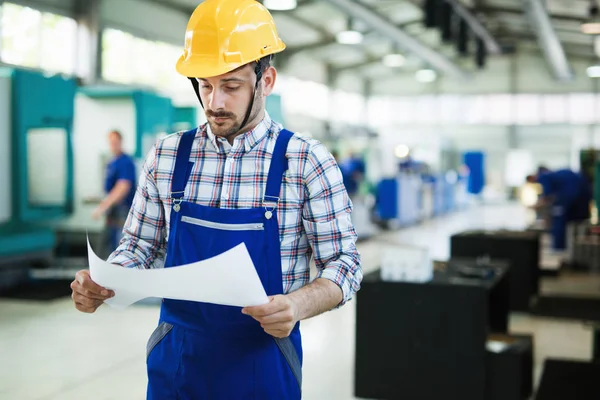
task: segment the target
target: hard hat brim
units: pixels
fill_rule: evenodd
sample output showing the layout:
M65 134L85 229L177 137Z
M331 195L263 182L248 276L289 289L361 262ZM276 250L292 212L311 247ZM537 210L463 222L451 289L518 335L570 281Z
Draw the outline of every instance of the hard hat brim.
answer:
M208 78L225 74L251 62L221 63L219 61L216 57L208 57L204 55L189 55L187 58L182 55L177 62L176 66L176 70L179 74L189 78ZM280 47L274 51L263 55L264 56L271 55L282 51L286 48L282 41Z

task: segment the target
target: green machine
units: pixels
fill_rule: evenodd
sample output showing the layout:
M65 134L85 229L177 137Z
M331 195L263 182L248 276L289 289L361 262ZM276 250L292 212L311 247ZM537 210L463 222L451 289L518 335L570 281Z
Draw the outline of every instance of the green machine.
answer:
M2 68L0 72L0 277L0 285L5 287L11 283L8 275L15 277L15 270L25 271L34 263L50 261L56 240L53 230L47 227L47 223L68 216L73 209L73 164L72 131L76 83L73 79L21 69Z
M113 157L109 149L108 135L111 130L118 130L123 138L123 151L134 158L137 167L136 176L140 174L145 157L159 138L171 133L174 117L172 100L149 90L126 87L101 85L78 88L75 98L75 113L73 139L74 151L75 188L72 215L55 226L59 236L59 257L64 258L73 258L85 256L87 250L85 241L87 232L95 250L104 255L115 249L103 249L105 245L102 236L105 225L104 219L96 220L92 218L93 211L104 197L104 186L106 167Z
M194 128L198 126L197 121L198 120L197 115L198 110L194 107L173 107L173 123L172 132L186 131Z

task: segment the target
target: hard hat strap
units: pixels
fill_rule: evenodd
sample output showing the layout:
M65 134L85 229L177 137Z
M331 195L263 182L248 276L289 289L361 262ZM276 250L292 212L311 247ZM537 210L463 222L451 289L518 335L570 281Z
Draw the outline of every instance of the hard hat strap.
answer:
M258 60L255 67L256 81L252 94L252 96L244 119L240 127L241 130L247 123L253 108L254 100L259 85L262 78L262 59Z
M199 85L198 81L194 78L189 78L189 79L191 82L198 99L202 108L204 109L199 90Z

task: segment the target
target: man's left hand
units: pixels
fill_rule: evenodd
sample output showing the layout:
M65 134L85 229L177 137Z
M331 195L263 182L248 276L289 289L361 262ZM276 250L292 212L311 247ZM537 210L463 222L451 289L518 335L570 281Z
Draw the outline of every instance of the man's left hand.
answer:
M280 338L288 337L298 321L298 312L296 304L286 295L278 295L269 297L269 303L260 306L246 307L242 309L242 313L251 316L260 323L265 332L275 337Z

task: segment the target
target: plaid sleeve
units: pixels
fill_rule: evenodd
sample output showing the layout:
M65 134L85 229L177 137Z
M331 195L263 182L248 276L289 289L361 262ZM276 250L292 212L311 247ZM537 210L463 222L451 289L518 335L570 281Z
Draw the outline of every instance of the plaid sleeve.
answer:
M343 293L343 299L339 306L346 304L359 289L362 278L362 272L360 264L360 255L355 245L357 236L351 220L352 204L343 183L342 176L335 160L323 144L314 141L310 147L304 166L303 174L306 197L303 213L303 225L310 243L313 250L315 263L318 271L317 278L323 278L331 280L341 288Z
M109 257L108 262L130 268L145 269L162 266L166 247L164 210L156 184L157 146L154 146L147 156L132 205L123 229L123 238L118 248Z

